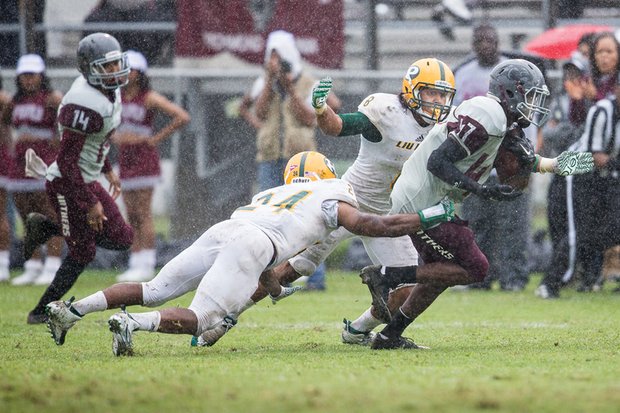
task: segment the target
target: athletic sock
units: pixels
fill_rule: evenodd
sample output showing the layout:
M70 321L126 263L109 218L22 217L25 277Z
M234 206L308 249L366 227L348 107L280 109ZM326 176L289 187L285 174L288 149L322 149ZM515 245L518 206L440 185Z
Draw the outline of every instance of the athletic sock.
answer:
M389 324L381 331L381 334L387 337L397 337L401 336L403 332L413 321L413 319L405 316L400 308L393 317Z
M94 312L103 311L108 308L107 301L105 295L101 290L95 293L82 299L77 301L72 304L72 308L81 316Z
M134 319L140 325L136 330L155 332L158 330L160 324L161 318L161 313L158 311L150 311L152 312L136 313L130 313L130 317Z
M417 266L393 267L385 267L384 265L381 269L381 273L383 274L388 287L393 288L401 284L412 284L417 282L416 272L417 270Z
M56 274L56 273L60 267L62 262L60 257L52 256L47 256L44 263L43 268L43 273L50 274Z
M376 327L383 323L374 317L371 312L370 307L366 311L355 320L350 323L350 327L361 332L367 332L372 331Z
M75 283L79 276L83 271L87 264L78 262L71 257L67 257L62 263L54 279L44 293L36 307L32 310L32 314L37 315L41 315L45 313L45 307L49 302L60 300L71 288Z

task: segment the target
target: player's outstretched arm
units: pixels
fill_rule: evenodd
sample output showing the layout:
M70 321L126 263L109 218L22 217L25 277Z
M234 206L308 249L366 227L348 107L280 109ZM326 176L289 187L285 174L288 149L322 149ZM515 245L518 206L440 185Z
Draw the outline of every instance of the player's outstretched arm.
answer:
M536 160L532 172L543 173L551 172L561 176L575 175L587 173L593 171L594 167L594 158L592 153L586 152L564 151L555 158L546 158L536 155Z
M315 111L318 125L322 132L331 136L336 136L341 132L343 125L342 120L327 103L328 97L332 88L332 79L328 77L322 79L313 86L312 91L312 105Z
M421 229L427 229L443 222L448 222L454 220L454 204L449 200L445 200L435 206L419 211L415 214L403 214L383 216L374 215L361 212L351 205L344 202L339 202L338 208L338 219L339 225L344 227L348 230L357 235L375 237L395 237L405 235Z

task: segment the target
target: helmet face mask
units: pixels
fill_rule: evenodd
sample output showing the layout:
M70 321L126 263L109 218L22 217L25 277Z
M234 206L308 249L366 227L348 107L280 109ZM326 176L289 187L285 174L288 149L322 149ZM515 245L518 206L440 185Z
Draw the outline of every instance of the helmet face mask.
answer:
M85 37L79 42L77 53L79 70L87 80L90 85L101 88L111 90L127 85L130 68L128 61L127 54L122 51L119 43L115 38L105 33L95 33ZM115 70L109 70L115 66ZM113 63L119 63L114 66Z
M522 127L526 127L532 124L540 126L546 122L550 112L546 105L546 99L549 93L542 74L538 68L532 63L522 59L512 59L501 63L494 68L491 74L488 94L497 99L502 106L508 118L509 123L516 122Z
M311 151L306 151L294 155L288 162L284 171L284 184L304 183L321 180L337 178L333 163L323 155L317 152Z
M447 65L436 59L430 58L416 61L409 68L403 80L402 89L402 93L403 99L408 108L415 112L427 122L432 124L443 121L449 115L455 91L455 87L454 75ZM422 91L433 91L437 93L425 93ZM427 96L435 96L431 99Z

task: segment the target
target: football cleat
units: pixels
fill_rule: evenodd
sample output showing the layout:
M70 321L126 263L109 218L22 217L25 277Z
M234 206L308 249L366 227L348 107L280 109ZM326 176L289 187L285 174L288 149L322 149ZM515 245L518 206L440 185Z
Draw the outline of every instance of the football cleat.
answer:
M139 326L138 322L133 319L126 311L114 314L108 321L109 329L113 334L113 343L112 348L114 356L133 356L132 334Z
M384 276L380 273L381 266L377 265L372 265L363 268L359 274L363 283L367 285L372 297L372 304L375 310L377 318L384 323L389 323L391 320L391 314L387 304L390 288L386 285Z
M28 315L27 320L27 324L32 324L30 325L39 324L43 324L47 322L48 318L49 317L45 314L38 314L31 312Z
M24 256L25 260L29 260L38 246L48 241L52 237L59 234L59 230L57 225L43 214L32 212L27 215L25 227L24 246Z
M64 344L67 331L83 318L71 311L71 305L75 298L76 297L72 297L66 301L55 301L46 305L45 311L47 316L48 316L47 325L52 337L57 345L62 345Z
M341 335L342 342L346 344L366 346L369 346L373 340L376 334L372 331L368 332L364 332L354 329L351 325L351 320L343 319L344 326Z
M296 292L302 290L304 286L302 286L296 285L298 286L291 286L289 287L283 286L280 295L274 297L270 293L269 296L271 299L273 304L275 304L279 301L290 296Z
M417 345L412 339L405 337L400 336L394 337L388 337L380 333L378 333L370 345L373 350L398 349L429 349L428 347Z
M237 324L237 320L230 316L225 316L221 323L214 328L208 330L203 333L197 337L193 336L190 343L192 347L209 347L214 345L218 340Z

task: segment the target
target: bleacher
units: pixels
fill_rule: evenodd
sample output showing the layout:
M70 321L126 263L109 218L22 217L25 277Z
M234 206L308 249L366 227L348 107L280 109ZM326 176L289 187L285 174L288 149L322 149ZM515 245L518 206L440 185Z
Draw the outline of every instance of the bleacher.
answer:
M434 56L451 65L458 63L471 51L471 26L455 22L453 28L455 41L448 41L440 34L437 24L430 19L434 8L441 0L380 0L376 3L388 6L382 8L385 12L377 17L377 43L379 59L379 69L389 69L406 67L413 61L420 57ZM547 18L543 7L546 0L479 0L472 10L474 24L484 21L497 27L500 37L500 47L505 50L518 50L532 38L544 31ZM368 1L349 0L345 2L346 68L351 69L367 68L368 48L367 33ZM586 2L582 18L576 19L556 18L556 25L579 23L604 24L620 28L620 6L617 0L590 0Z

